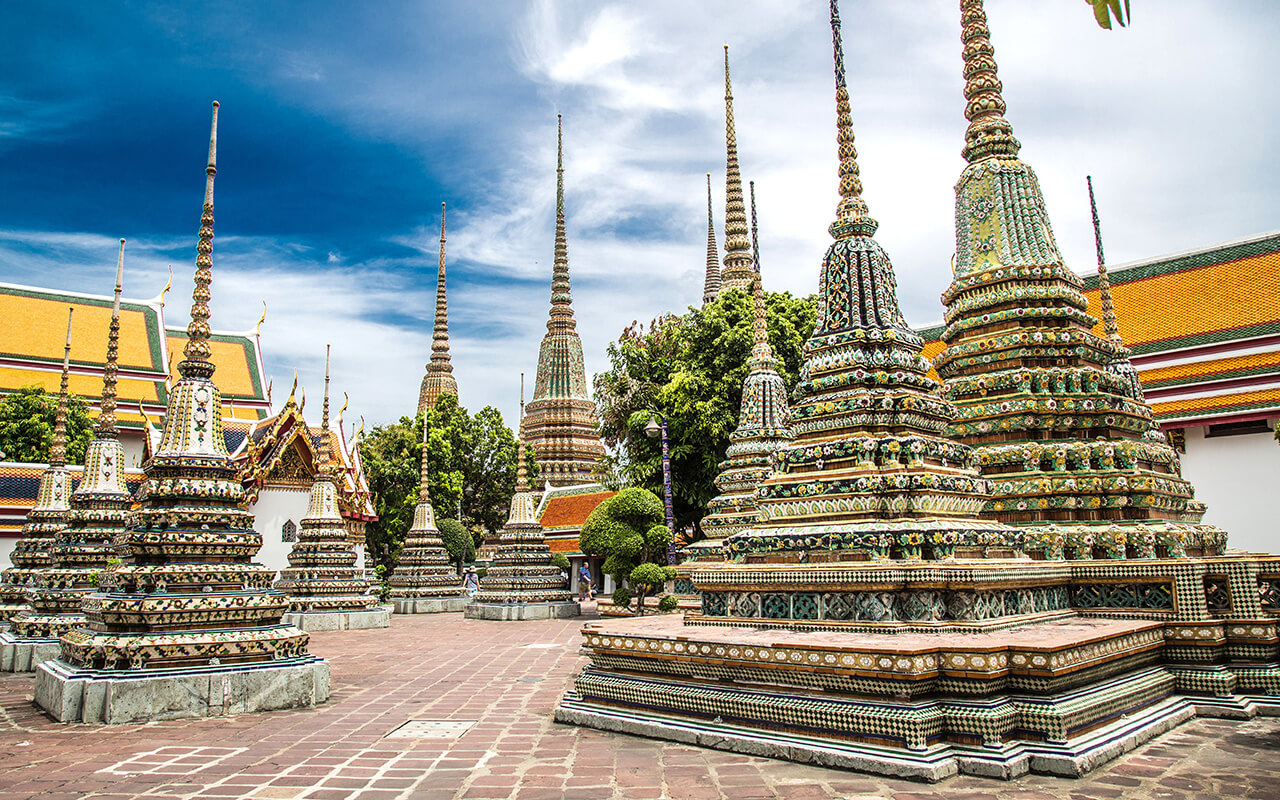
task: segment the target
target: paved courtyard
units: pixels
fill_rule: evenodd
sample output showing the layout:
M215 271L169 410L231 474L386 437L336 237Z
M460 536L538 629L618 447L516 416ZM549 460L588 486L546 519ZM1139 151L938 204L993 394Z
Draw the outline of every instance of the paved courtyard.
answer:
M31 676L0 676L0 798L215 798L404 800L603 798L747 799L752 798L894 798L898 800L1030 800L1124 798L1207 800L1214 798L1280 798L1280 719L1238 722L1195 720L1079 781L1032 775L1012 783L962 777L934 785L884 779L558 725L550 720L557 698L585 660L577 654L579 620L486 623L454 615L394 616L391 630L313 634L311 650L332 661L332 700L319 709L111 728L51 723L31 705ZM403 725L412 720L450 721L454 724Z

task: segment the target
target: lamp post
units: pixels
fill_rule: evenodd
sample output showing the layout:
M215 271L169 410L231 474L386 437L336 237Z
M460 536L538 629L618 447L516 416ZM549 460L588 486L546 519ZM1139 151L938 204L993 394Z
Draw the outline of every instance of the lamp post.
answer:
M645 434L650 438L661 436L664 500L666 524L672 539L667 549L667 561L669 566L676 564L676 550L674 542L674 521L667 421L666 416L658 412L655 419L652 415L644 430Z

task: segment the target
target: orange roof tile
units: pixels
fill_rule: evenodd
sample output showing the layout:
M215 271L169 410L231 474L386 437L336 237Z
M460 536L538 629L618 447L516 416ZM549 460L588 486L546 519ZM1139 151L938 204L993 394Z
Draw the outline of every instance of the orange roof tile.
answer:
M563 529L580 529L590 513L603 501L615 495L617 491L600 490L586 493L553 496L548 500L539 521L544 530Z

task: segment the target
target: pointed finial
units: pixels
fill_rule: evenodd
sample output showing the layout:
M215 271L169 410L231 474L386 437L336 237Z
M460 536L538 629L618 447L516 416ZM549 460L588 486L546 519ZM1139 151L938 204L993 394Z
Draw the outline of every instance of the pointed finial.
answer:
M722 274L722 289L735 288L745 290L750 289L750 276L753 271L746 216L738 157L731 82L727 43L724 47L725 103L726 115L726 190L725 249Z
M520 427L518 424L516 429L517 447L517 475L515 491L517 494L529 491L525 461L525 444L520 433ZM521 376L520 403L520 418L523 419L524 407L524 374L522 371Z
M429 484L429 454L428 443L430 430L426 414L423 414L423 428L422 447L420 465L419 503L430 503ZM363 417L362 416L361 425L363 429Z
M1087 175L1087 180L1095 242L1103 322L1106 337L1118 344L1122 344L1122 339L1120 335L1105 260L1100 230L1100 222L1091 177Z
M966 143L961 153L969 163L995 156L1016 157L1021 145L1013 135L1012 125L1005 117L1006 105L1002 95L1002 85L998 77L983 0L961 0L962 34L966 105L965 116L970 123L966 131Z
M121 238L120 243L111 319L109 324L107 350L103 376L103 388L100 403L100 410L95 431L96 437L100 439L117 439L116 423L118 360L118 346L120 326L120 306L122 293L124 252L126 240Z
M721 271L715 234L713 212L711 182L711 173L707 172L706 176L707 186L707 248L703 300L703 307L715 300L719 293L721 285Z
M255 325L254 330L254 338L260 338L260 327L265 322L267 309L267 304L264 299L262 302L263 309L259 319Z
M206 177L206 188L200 227L190 322L187 329L187 340L184 350L184 361L179 364L181 374L208 378L214 373L214 365L208 360L211 358L209 316L210 285L212 280L212 244L214 235L213 194L216 171L217 124L219 103L213 100L212 121Z
M861 196L863 189L860 178L845 71L840 20L837 0L830 0L830 23L832 32L836 90L837 136L839 159L839 201L835 220L829 228L831 235L838 240L857 235L870 236L874 234L879 223L870 216L868 206Z
M55 420L52 444L48 464L52 467L62 467L66 465L66 426L69 372L69 356L71 348L71 337L73 308L69 307L68 312L68 321L63 363L61 373L59 396Z
M751 239L755 273L760 274L761 270L758 243L757 216L754 189L754 181L749 181L750 208L751 228Z
M162 289L158 298L158 304L163 308L166 304L166 295L171 290L174 276L172 265L169 265L169 271L167 283Z
M765 348L769 347L768 339L766 310L762 285L762 276L757 272L753 282L754 307L753 312L753 329L754 349Z
M557 119L556 217L551 305L551 319L548 324L563 325L567 322L574 327L572 317L565 217L562 116L558 114Z
M434 371L453 372L449 352L448 314L447 304L446 271L446 204L441 202L441 212L436 303L431 360L435 365Z
M320 469L323 477L328 477L330 473L330 410L329 397L330 375L330 355L331 345L326 344L326 364L324 390L322 409L321 441L320 446L322 451Z

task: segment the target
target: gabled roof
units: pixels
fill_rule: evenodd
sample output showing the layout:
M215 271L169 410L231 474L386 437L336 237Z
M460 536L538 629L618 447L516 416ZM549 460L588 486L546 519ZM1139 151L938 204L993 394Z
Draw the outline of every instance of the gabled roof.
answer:
M69 381L69 389L96 408L102 389L102 378L113 297L10 284L0 282L0 318L22 320L22 324L8 326L0 346L0 395L32 384L57 392L68 306L75 308ZM120 427L136 429L144 427L139 405L154 420L162 418L167 402L166 380L177 380L176 368L186 341L185 331L165 328L163 300L159 297L149 300L122 300L119 348L118 416ZM214 333L211 340L217 382L224 396L224 413L245 420L265 417L269 407L263 386L263 369L259 341L255 334Z
M1107 266L1120 332L1140 376L1147 400L1164 428L1172 428L1280 416L1280 230L1147 260ZM1091 314L1102 317L1097 271L1083 277ZM932 360L941 350L942 325L920 330L927 342L923 355ZM1101 323L1094 331L1103 336Z
M546 535L570 533L576 534L591 512L600 504L617 493L598 484L585 484L575 486L552 488L545 492L536 513Z

